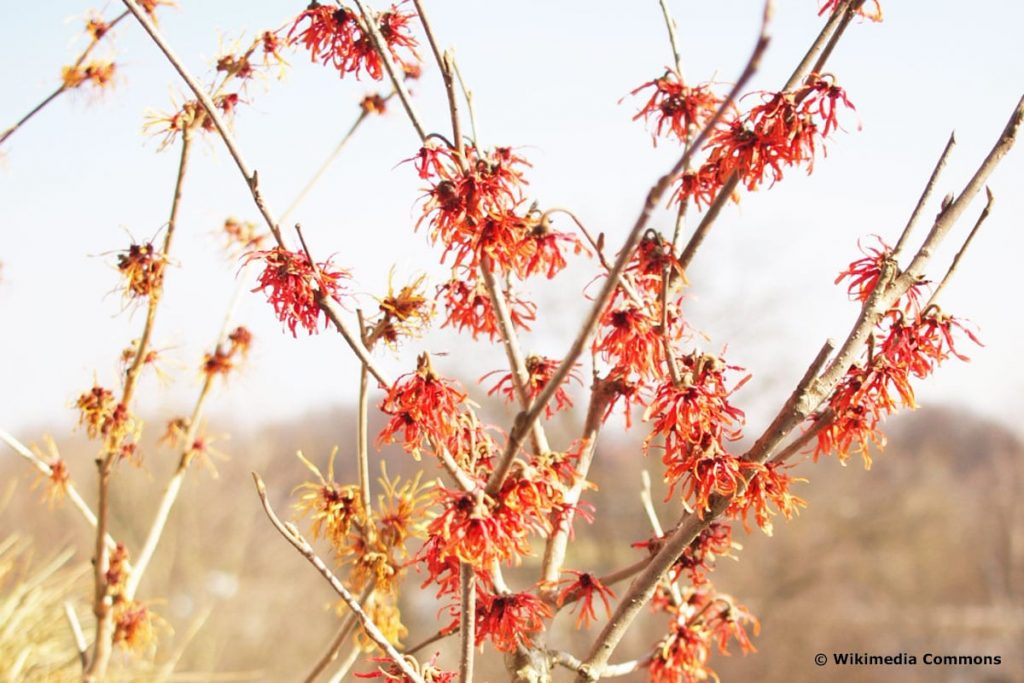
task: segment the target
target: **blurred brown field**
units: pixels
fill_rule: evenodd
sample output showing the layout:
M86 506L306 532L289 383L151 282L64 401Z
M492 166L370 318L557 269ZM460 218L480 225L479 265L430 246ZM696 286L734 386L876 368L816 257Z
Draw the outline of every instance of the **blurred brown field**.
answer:
M832 459L795 471L811 480L795 489L809 507L794 521L776 520L774 537L737 530L737 561L722 560L711 578L719 590L731 594L762 620L756 655L713 656L712 665L724 681L1024 681L1024 505L1019 496L1024 479L1024 444L1010 430L956 408L920 410L890 422L890 443L868 472L854 459L844 468ZM333 591L268 524L254 492L250 471L261 472L280 513L294 500L290 493L309 473L293 454L299 450L323 464L334 445L339 445L339 480L354 480L354 413L339 409L291 422L252 428L211 423L209 433L225 435L214 445L230 457L211 469L198 467L191 474L140 593L161 617L158 647L140 658L117 653L117 680L301 681L332 640L339 624ZM62 603L70 599L88 634L92 619L89 612L91 533L70 505L48 510L29 467L5 449L0 470L0 681L77 680L79 668ZM639 499L641 469L659 470L654 452L645 462L636 429L621 440L604 439L591 477L600 489L587 495L598 511L594 525L579 524L568 566L604 573L641 557L629 544L651 536ZM148 443L141 468L125 467L115 481L111 530L131 547L140 545L156 502L154 493L174 468L172 453ZM402 612L411 645L432 634L448 615L412 571L403 597ZM917 666L815 666L814 654L837 652L917 655ZM93 488L92 446L79 433L59 445L87 499ZM615 659L641 656L662 631L661 617L652 615L623 642ZM557 618L550 641L575 654L584 654L592 634L574 632L571 615ZM919 663L925 652L947 655L1000 655L1000 666L929 666ZM411 474L419 466L400 451L384 451L390 473ZM490 650L482 659L481 680L505 680L505 669ZM453 638L436 646L445 662L455 665L457 643ZM507 574L514 586L535 580L528 565ZM678 515L677 503L658 503L665 522ZM363 657L352 671L373 670ZM629 482L635 482L636 496L622 495ZM571 678L561 670L555 680Z

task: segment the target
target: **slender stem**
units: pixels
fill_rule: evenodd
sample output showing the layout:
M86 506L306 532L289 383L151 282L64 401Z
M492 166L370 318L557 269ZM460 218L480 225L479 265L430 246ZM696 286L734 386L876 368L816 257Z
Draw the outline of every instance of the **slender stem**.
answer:
M529 409L530 399L527 387L529 380L529 373L519 343L518 337L511 319L506 300L495 279L489 260L485 256L480 265L480 272L497 318L499 331L511 370L513 385L517 398L522 409ZM550 452L550 447L543 427L538 422L531 431L535 451L539 454Z
M654 507L651 489L651 479L647 469L641 471L641 479L642 485L640 494L641 502L650 523L655 536L659 538L663 536L664 532L660 520ZM663 582L669 590L674 605L678 606L683 603L682 596L678 584L674 581L669 580L669 577L663 577Z
M940 295L954 275L964 254L968 248L982 225L989 215L994 201L994 196L990 189L986 188L987 198L987 203L961 247L955 256L948 270L939 285L932 294L925 309L936 303Z
M844 11L834 11L826 22L822 29L784 86L782 90L790 90L797 86L811 71L811 65L816 63L819 54L844 16Z
M329 680L329 683L341 683L359 658L362 652L361 647L356 644L352 649L342 664Z
M521 412L517 417L508 438L505 451L488 484L488 492L497 491L512 465L513 460L523 440L575 364L596 329L601 316L614 294L626 266L654 210L660 203L665 193L682 168L686 166L695 150L700 149L709 134L758 68L762 56L769 43L766 27L774 5L770 0L765 7L765 20L762 26L762 32L743 72L728 95L697 137L667 174L663 175L650 189L644 203L643 208L618 255L615 263L569 350L545 387L537 397L528 411Z
M183 448L177 468L166 486L142 547L137 555L135 569L129 574L125 584L124 594L129 600L133 599L162 537L171 512L176 502L189 466L195 454L194 446L197 436L206 400L212 387L213 379L212 375L207 375L193 408L183 440Z
M65 615L72 633L77 651L83 671L85 671L88 665L88 657L87 652L88 646L80 623L74 608L70 601L65 601L64 604Z
M381 34L374 15L361 0L353 0L363 17L365 26L388 75L421 142L426 140L426 131L412 103L410 94L404 83L404 77L400 77L400 74L393 61L385 39Z
M614 391L605 380L596 380L592 388L582 436L580 440L579 457L576 466L576 477L570 489L564 494L562 511L552 516L554 528L546 544L542 567L542 583L553 586L557 583L565 560L576 507L580 500L595 453L598 436L602 425L602 417L609 402L614 399Z
M360 381L358 403L357 428L357 467L364 512L369 515L371 499L368 457L368 426L369 404L369 375L366 365L362 364L360 371ZM361 309L357 309L357 318L363 343L369 349L373 348L367 339L364 317Z
M956 143L955 130L950 136L914 209L893 251L891 258L898 260L907 241L914 228L921 213L932 193L939 177Z
M611 678L628 675L648 666L652 658L648 657L644 659L606 665L601 674L601 678ZM579 673L585 673L584 665L580 660L569 653L558 651L549 651L549 656L558 665Z
M467 104L467 109L470 120L471 129L473 134L473 141L474 145L478 150L482 147L480 139L475 111L473 104L473 92L467 87L453 54L448 52L448 62L453 70L458 81L462 92Z
M458 162L463 167L465 163L464 145L458 108L458 100L453 78L453 58L449 52L444 52L440 50L430 23L421 0L414 0L414 4L442 76L448 102L454 144Z
M416 645L405 650L405 655L413 655L431 645L453 634L458 632L458 627L450 630L440 630L422 641Z
M675 68L680 82L683 82L684 78L681 53L676 32L676 24L670 13L666 0L659 0L660 5L666 26L672 50Z
M99 493L98 498L94 566L94 611L97 621L92 661L84 678L89 681L102 680L105 676L112 649L113 627L111 600L106 578L108 559L106 542L109 514L109 487L113 466L119 457L118 448L121 444L110 442L105 445L104 453L97 459ZM159 304L162 298L164 284L162 273L160 280L148 297L146 320L131 364L126 373L120 404L126 407L131 405L137 381L146 358ZM185 130L182 137L182 146L169 217L159 258L161 267L165 269L176 229L185 176L187 171L192 137L189 130Z
M322 657L316 663L304 680L305 683L313 683L326 668L336 661L345 643L353 634L358 624L358 620L355 614L350 612L344 620L337 634ZM360 605L365 605L374 589L371 583L364 591L359 600Z
M425 683L418 671L419 667L411 664L408 658L399 653L374 623L371 617L364 611L356 597L351 594L317 554L310 544L301 534L294 525L285 525L274 511L269 501L265 484L258 474L253 472L253 477L262 506L272 524L283 537L308 561L312 564L338 594L356 616L367 635L408 678L415 683Z
M475 644L476 597L475 584L475 574L471 565L462 561L460 565L460 622L461 640L459 677L460 683L471 683L473 679Z
M300 205L341 153L364 121L368 118L369 113L363 109L354 122L339 142L303 187L281 216L281 223L285 222L295 209Z

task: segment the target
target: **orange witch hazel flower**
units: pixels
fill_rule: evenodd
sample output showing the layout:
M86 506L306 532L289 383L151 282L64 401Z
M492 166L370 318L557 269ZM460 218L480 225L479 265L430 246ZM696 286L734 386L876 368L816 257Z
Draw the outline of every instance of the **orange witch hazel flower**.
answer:
M115 62L99 60L83 65L67 66L63 67L61 77L64 88L70 89L77 88L86 83L90 84L98 89L102 89L113 84L117 68Z
M452 327L461 332L469 330L474 340L484 334L492 341L500 336L497 317L485 285L482 280L475 277L469 268L456 268L447 283L437 286L437 298L442 304L446 312L446 318L440 327ZM536 304L520 297L510 290L504 292L513 328L530 331L529 324L536 319Z
M488 637L497 650L503 652L513 652L521 643L528 647L532 646L531 635L544 629L544 620L551 618L553 614L549 606L533 593L525 592L496 595L482 591L478 596L476 619L476 643L479 647Z
M643 84L631 92L632 96L653 87L649 100L632 119L655 120L655 128L653 136L656 144L658 136L667 137L672 136L681 141L689 139L691 128L700 128L712 117L723 99L713 93L710 83L703 83L693 87L685 85L674 71L666 71L665 75Z
M560 364L559 360L536 355L529 355L524 363L527 372L526 387L526 394L530 400L535 399L544 389ZM549 402L545 409L545 417L549 419L557 412L573 407L572 401L564 387L571 379L582 385L582 381L574 368L563 383L554 393L553 402ZM515 402L515 384L512 374L508 372L501 375L500 380L489 390L488 395L499 393L505 396L508 402ZM481 381L491 376L503 372L499 370L487 374L482 377Z
M329 298L340 303L342 292L342 280L352 277L346 269L336 269L329 260L314 265L306 254L277 247L269 250L252 252L245 258L244 263L258 261L264 263L264 269L259 277L257 286L252 291L264 291L277 316L293 335L297 336L297 327L301 327L311 334L317 333L321 311L320 301ZM324 326L328 326L329 320L324 312Z
M570 598L578 601L579 613L575 623L576 629L584 629L597 619L594 603L595 598L600 600L604 606L606 615L610 617L611 613L610 600L614 600L616 597L613 591L602 584L598 578L592 574L575 570L566 570L564 571L576 577L575 579L566 579L561 582L567 584L558 595L557 604L561 607Z
M378 444L393 443L400 439L404 450L418 460L423 446L437 447L453 436L458 427L458 417L466 401L466 394L458 390L453 383L438 376L432 368L429 355L425 353L419 356L416 370L397 379L379 406L381 412L393 416L378 437Z

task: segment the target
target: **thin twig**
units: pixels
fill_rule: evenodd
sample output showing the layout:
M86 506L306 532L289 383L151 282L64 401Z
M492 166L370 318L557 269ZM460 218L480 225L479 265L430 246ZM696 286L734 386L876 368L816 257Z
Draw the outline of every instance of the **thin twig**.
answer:
M43 475L48 478L52 476L52 467L13 436L4 430L0 428L0 441L4 442L19 455L24 458ZM69 480L64 484L64 491L66 496L87 523L94 529L97 524L97 517L91 508L81 495L74 483ZM107 549L113 551L116 547L116 542L108 532L106 536Z
M575 478L572 485L564 495L562 508L558 513L551 515L554 529L546 542L541 575L543 585L555 586L559 579L566 555L577 505L587 484L587 477L596 452L596 445L602 424L602 418L609 401L614 400L614 390L607 381L597 379L592 388L582 435L580 439L579 454L575 467Z
M601 678L611 678L628 675L649 666L652 657L648 656L644 659L606 665L601 674ZM581 674L585 673L583 662L569 653L558 651L547 651L553 662L563 667Z
M668 33L672 51L675 67L680 83L684 82L684 77L682 63L682 58L676 32L676 24L670 13L666 0L659 0L660 5Z
M346 133L307 182L282 214L280 219L282 223L286 221L294 211L303 201L344 149L361 125L369 117L369 112L364 109L360 113Z
M473 134L473 143L477 150L482 149L481 145L473 99L473 92L466 85L453 52L449 51L447 54L449 63L454 71L462 92L467 104L467 109L470 120L471 129Z
M470 564L461 561L460 566L460 626L461 638L459 676L460 683L472 683L473 677L475 645L475 629L476 609L475 572Z
M833 11L823 27L804 56L782 89L787 91L794 88L810 73L811 65L817 61L818 55L829 40L833 32L842 20L844 15L843 11Z
M448 51L442 52L439 47L430 23L421 0L414 0L414 4L442 76L448 102L454 144L459 165L464 168L466 161L464 151L464 145L458 108L458 100L453 79L453 58Z
M940 295L954 275L964 254L970 245L978 231L989 215L994 202L994 196L990 189L986 187L987 200L986 204L960 249L955 256L944 277L929 299L926 309L936 303Z
M643 507L656 537L661 538L664 534L663 528L654 506L651 490L651 479L648 471L645 469L641 471L641 489L640 496ZM677 607L683 604L682 594L677 583L668 577L663 577L663 582L668 589L673 603Z
M528 391L529 374L505 298L494 277L489 258L484 257L481 261L479 269L498 322L498 328L510 367L514 390L522 410L529 409L530 399ZM551 451L543 428L539 423L533 426L531 433L535 450L539 455Z
M368 454L369 380L368 368L363 364L360 370L360 380L358 401L357 426L357 468L364 511L369 515L371 500ZM357 309L357 318L362 342L368 349L372 349L372 344L367 340L364 316L361 309Z
M83 671L85 671L88 665L88 657L87 652L88 646L80 623L74 608L70 601L64 601L64 607L65 615L72 633Z
M409 659L397 651L374 623L372 619L362 608L357 598L351 594L317 554L313 548L294 525L285 525L275 513L269 501L265 484L259 475L254 472L252 474L261 503L270 521L280 534L308 561L312 564L338 594L356 616L367 635L408 678L415 683L425 683L417 669L411 665Z
M381 60L390 79L417 134L422 142L426 140L426 131L412 103L410 94L404 83L404 77L399 77L399 72L393 61L385 39L381 34L375 17L361 0L353 0L363 17L364 23L376 51Z
M304 680L305 683L313 683L326 668L336 661L344 644L353 634L358 624L358 620L355 613L350 612L343 621L337 634L322 657L316 663ZM370 583L359 598L359 605L365 605L375 587Z
M907 241L914 228L919 217L924 207L931 195L939 177L956 143L954 130L949 138L915 207L893 251L891 258L898 260Z

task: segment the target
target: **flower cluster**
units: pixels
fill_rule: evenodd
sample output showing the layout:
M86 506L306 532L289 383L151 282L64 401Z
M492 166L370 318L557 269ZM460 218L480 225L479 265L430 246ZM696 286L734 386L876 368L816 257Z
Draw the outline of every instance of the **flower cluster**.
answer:
M682 604L669 610L673 617L667 634L654 649L649 666L649 674L654 683L696 682L718 677L707 663L714 649L724 655L728 655L730 641L734 641L744 654L756 651L748 636L748 627L757 635L760 626L757 620L728 596L709 589L692 590Z
M379 408L391 418L378 437L378 444L401 442L403 449L418 460L424 445L437 450L447 447L450 440L458 436L460 423L458 419L466 400L466 394L455 387L453 383L438 376L433 369L429 355L423 354L419 357L416 371L399 377L389 389Z
M654 139L671 136L682 142L688 141L694 129L698 129L706 124L712 117L722 102L722 98L715 94L710 83L704 83L693 86L686 85L674 71L666 71L664 75L640 86L632 91L630 95L636 95L649 89L653 89L648 100L632 120L643 119L649 122L654 119Z
M251 291L264 291L277 316L293 335L297 337L297 327L301 327L311 334L317 333L321 311L321 302L328 298L340 303L343 291L342 281L351 277L348 271L335 268L329 259L314 265L305 253L288 251L280 246L269 250L250 252L244 262L261 262L264 268L258 279L258 286ZM324 326L330 321L324 312Z
M922 308L920 301L920 283L916 283L880 318L862 361L852 365L829 397L828 411L812 417L817 434L814 458L834 452L844 462L852 452L860 453L867 467L871 464L870 447L884 448L886 441L880 429L881 421L900 407L915 408L916 402L911 380L926 378L944 361L953 356L964 361L970 360L956 349L954 335L961 332L977 345L981 343L961 320L944 313L934 304ZM851 298L864 302L878 286L888 286L880 281L885 262L891 258L892 250L879 239L879 246L864 250L866 256L855 261L838 276L836 283L848 279Z
M480 591L477 598L476 625L476 642L478 646L488 638L497 650L503 652L514 652L519 645L532 646L531 635L544 629L544 620L549 619L553 616L551 608L533 593L523 592L508 594L494 594L488 591Z
M442 304L447 314L441 327L451 327L460 332L469 331L474 340L483 335L493 341L500 336L499 323L491 300L483 281L475 276L471 270L464 268L456 268L448 282L437 287L437 298ZM510 289L505 289L504 295L513 329L530 330L529 324L536 319L536 304L518 296Z
M529 355L525 361L525 369L527 374L523 383L526 395L532 402L542 392L547 385L560 364L558 360L537 355ZM545 417L549 419L558 412L572 407L572 401L565 388L570 380L574 380L579 384L583 384L574 368L560 386L556 389L552 400L545 407ZM488 395L499 393L505 396L506 400L511 403L515 403L515 382L511 372L503 373L499 370L486 374L481 380L496 374L501 374L499 381L489 390Z
M564 570L576 579L567 579L562 582L566 585L558 594L556 602L560 608L570 601L575 601L579 609L575 624L577 629L585 629L598 618L595 608L595 599L600 600L604 607L606 613L610 618L611 612L610 601L616 598L614 592L603 584L597 577L590 573L573 570Z
M301 44L310 54L311 60L334 67L342 77L350 73L359 78L362 73L367 73L374 81L383 79L383 62L364 19L357 10L334 4L322 4L315 1L292 21L287 37L289 44ZM396 4L388 10L375 15L374 20L391 57L406 74L419 74L420 58L416 50L417 42L411 33L410 24L415 16L414 12L402 12Z
M117 261L117 268L124 279L124 293L127 298L140 298L149 297L159 293L162 286L164 272L167 261L166 257L151 243L140 244L132 243L128 249L118 254Z
M87 83L98 89L102 89L113 84L117 69L116 64L108 60L95 60L85 64L62 67L61 79L64 89L75 89Z
M388 278L388 290L386 296L379 300L380 317L372 324L368 343L374 342L378 339L382 339L393 348L402 337L416 337L425 330L434 314L435 305L427 296L423 286L427 276L423 275L403 286L396 293L392 281L393 272Z
M226 378L236 366L239 357L243 358L247 355L252 343L252 334L245 326L238 326L229 334L225 343L219 344L212 353L205 353L202 365L202 371L205 377L212 378L219 375Z
M670 486L670 493L678 483L682 485L684 498L701 516L709 508L711 494L731 495L737 492L749 465L727 451L726 443L739 438L744 416L743 412L731 404L729 397L749 379L749 375L728 389L725 375L728 370L741 370L713 356L694 352L680 357L680 381L678 385L668 378L658 386L643 419L653 423L652 430L643 443L646 452L658 436L663 437L663 462L666 467L665 480Z

